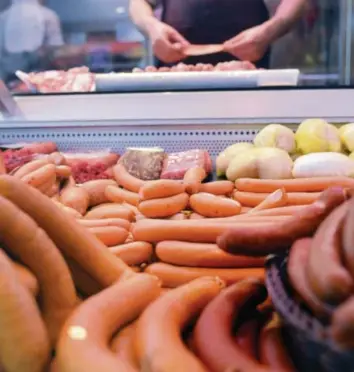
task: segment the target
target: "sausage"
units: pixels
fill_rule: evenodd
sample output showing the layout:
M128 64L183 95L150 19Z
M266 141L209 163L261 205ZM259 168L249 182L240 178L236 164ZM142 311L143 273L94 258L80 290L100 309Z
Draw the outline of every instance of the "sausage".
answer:
M348 269L353 278L354 276L354 254L353 250L354 232L354 197L352 197L349 203L349 206L347 216L344 222L341 241L342 245L342 249L343 257L345 265Z
M65 165L59 165L61 166L56 166L56 173L57 177L61 179L65 179L69 178L72 174L71 168L69 166Z
M187 220L188 218L188 213L183 213L183 211L181 212L176 214L170 217L167 218L170 220Z
M37 279L33 273L25 266L16 262L11 262L14 270L15 270L18 279L21 284L31 293L33 297L37 297L39 292L39 284Z
M162 179L155 181L149 181L144 184L140 189L139 194L140 199L143 201L147 200L164 198L174 196L185 192L185 186L182 182L174 180L168 180Z
M0 249L0 326L1 330L0 335L0 359L5 371L12 372L43 372L49 362L50 354L50 346L46 328L42 320L34 298L20 283L16 274L7 256Z
M216 196L212 194L202 193L191 195L190 200L190 206L193 211L203 216L212 218L223 217L228 217L240 214L241 210L241 205L237 201L219 196Z
M132 242L130 243L108 248L111 252L122 260L128 265L131 266L140 265L146 262L151 261L153 253L153 248L151 244L144 242Z
M195 279L205 276L219 276L228 286L249 277L255 277L261 280L264 280L264 268L237 268L233 269L227 268L200 268L176 266L160 262L149 265L145 270L145 272L155 275L160 279L164 287L174 288L187 283Z
M70 312L76 307L77 301L75 288L68 268L63 258L57 248L42 229L27 215L11 202L0 196L0 236L7 249L30 269L38 279L40 287L41 304L44 319L48 328L50 338L53 343L55 343L60 329Z
M64 205L78 211L81 215L85 214L89 206L90 196L86 189L81 187L73 186L75 187L65 188L60 195L60 202Z
M94 181L89 181L82 184L80 187L82 187L88 192L90 200L89 203L90 207L95 206L104 203L109 202L106 195L106 190L107 186L115 186L117 185L115 181L111 180L92 180Z
M189 199L189 195L186 193L182 193L184 194L180 194L166 198L149 200L141 202L138 207L140 212L145 216L151 218L157 218L170 217L180 212L186 208L188 204Z
M269 366L273 370L287 372L295 372L296 370L293 364L285 346L284 345L284 341L281 334L282 330L281 323L277 315L273 315L273 319L270 320L269 323L264 326L260 333L260 361L264 364Z
M236 226L223 233L218 239L217 243L220 248L231 253L240 254L259 255L263 256L270 253L280 252L290 247L294 241L300 238L310 236L315 232L321 223L333 209L342 203L346 199L345 191L341 188L330 188L322 193L320 199L297 213L282 223L278 223L266 226L258 226L256 229L250 225L246 227Z
M308 263L310 249L313 241L313 238L304 238L296 241L292 246L288 257L287 270L290 283L300 297L313 312L317 316L323 319L329 319L331 312L328 307L317 298L310 286L307 276L306 267Z
M252 209L249 213L250 214L256 213L257 211L264 210L286 206L288 201L288 197L284 189L278 189L272 193L267 196L262 202Z
M5 174L7 173L5 163L3 154L0 151L0 175Z
M21 179L31 173L41 168L46 165L48 165L48 161L45 159L37 159L39 160L34 160L22 166L16 171L15 171L13 175L17 178L19 178Z
M113 174L115 179L119 186L120 186L129 191L136 192L134 193L139 193L140 188L145 184L145 181L139 179L129 174L129 173L122 164L118 164L113 167Z
M194 343L197 354L204 364L211 370L215 372L236 371L242 372L271 371L266 367L261 366L256 360L249 357L237 344L232 335L231 329L233 324L237 321L241 311L260 303L266 299L267 295L266 289L260 281L253 279L248 279L234 285L226 289L208 304L197 321L194 331Z
M145 219L137 222L132 229L132 232L135 240L140 241L146 241L151 243L170 240L183 241L206 243L215 243L219 235L229 230L233 226L239 226L241 231L250 226L253 230L262 227L270 228L271 223L257 223L247 222L244 221L240 222L235 221L223 222L218 222L212 221L207 223L207 229L205 220L189 220L181 221L159 220Z
M57 166L64 166L67 164L66 159L64 155L58 152L53 152L47 156L47 160L48 162L53 164Z
M139 205L140 197L139 199L139 194L129 191L123 189L116 186L107 186L106 190L105 191L108 201L115 203L121 203L125 202L132 205L137 206Z
M248 216L252 215L253 216L270 216L268 217L275 216L291 216L304 209L308 207L307 205L299 205L297 206L284 206L282 207L263 210L260 210L252 212L253 208L248 210L246 212Z
M51 164L48 164L32 172L21 178L22 181L33 187L37 188L46 183L52 181L53 185L56 179L55 166Z
M186 348L181 337L181 333L187 324L194 319L213 298L218 295L224 286L224 283L219 279L215 277L205 277L193 281L183 286L168 292L154 301L144 312L137 322L134 342L136 355L139 362L139 366L141 371L178 372L185 372L189 371L198 372L206 372L207 370L198 359Z
M135 357L134 348L134 336L136 327L136 323L134 321L118 333L113 339L111 345L112 350L118 358L129 366L129 367L137 372L139 371L137 361Z
M263 193L270 193L282 188L284 188L286 192L322 192L328 188L336 186L346 188L354 188L354 179L347 177L315 177L311 178L291 179L272 180L264 179L239 178L235 182L236 189L240 191Z
M175 241L164 241L156 244L156 256L163 262L176 265L196 267L217 268L236 268L259 267L264 267L264 259L244 256L237 256L229 254L221 250L217 245L213 244L194 243Z
M209 193L215 195L223 196L224 195L231 195L235 187L233 182L229 181L227 181L221 180L223 181L219 181L209 182L201 184L199 192Z
M130 372L135 371L110 351L109 344L114 334L121 328L138 317L145 308L160 295L160 285L158 280L152 276L141 274L123 282L118 282L82 303L69 319L63 329L58 343L56 359L59 370L64 372L75 371L96 372L101 370L107 372L119 371Z
M97 219L114 218L118 218L125 219L132 222L135 218L134 213L133 211L120 204L119 204L111 203L113 204L101 205L96 207L90 211L85 215L85 219Z
M202 181L206 178L207 175L205 169L200 167L195 167L197 168L192 168L188 169L184 176L183 180L183 184L185 185L186 192L191 195L199 192L200 190Z
M335 305L340 303L350 296L354 288L354 283L352 278L346 268L342 265L341 258L341 233L343 224L350 204L346 202L334 210L323 222L319 227L315 234L310 248L308 261L306 271L310 286L315 295L323 302L330 304Z
M52 178L46 182L38 186L37 189L44 194L48 196L50 196L50 194L56 193L59 191L59 187L58 183L54 177Z
M55 200L56 199L51 199L53 203L54 204L62 211L69 215L75 219L81 219L83 216L76 210L70 207L68 207L64 205L60 202Z
M89 228L89 231L93 234L104 244L108 247L111 247L119 244L123 244L126 240L129 234L127 230L121 227L113 226L102 226L100 227L93 227Z
M122 276L129 276L134 274L127 265L110 253L104 245L100 241L72 219L67 218L67 215L54 205L53 201L45 196L35 189L30 187L14 177L6 175L0 177L0 195L2 195L10 200L33 218L49 236L65 256L73 259L95 280L103 287L109 286L118 280Z
M236 191L233 194L233 198L237 201L244 206L251 207L256 207L266 199L270 194L266 193L257 193ZM320 197L320 193L311 193L305 192L301 193L292 193L287 193L287 205L307 205L312 203Z
M354 347L354 297L352 296L347 300L340 305L335 309L332 317L332 321L330 327L330 334L335 342L342 348L352 350Z
M106 219L81 219L77 220L78 223L88 228L94 227L113 226L121 227L129 231L131 226L131 222L125 219L115 218L108 218Z

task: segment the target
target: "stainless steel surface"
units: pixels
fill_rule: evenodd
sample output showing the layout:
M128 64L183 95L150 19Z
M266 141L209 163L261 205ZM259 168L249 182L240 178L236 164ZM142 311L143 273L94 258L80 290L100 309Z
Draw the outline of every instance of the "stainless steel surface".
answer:
M1 113L4 118L23 118L23 115L18 105L2 80L0 80L0 115Z
M191 90L202 89L232 89L249 87L270 86L296 86L298 81L299 74L299 70L293 69L287 70L271 70L263 71L259 70L251 71L232 71L194 72L183 72L163 73L159 72L153 73L125 73L97 74L95 81L97 92L104 92L161 91Z
M339 4L340 6L339 36L338 51L339 49L339 58L340 84L345 85L350 85L351 81L351 51L352 47L353 11L353 0L340 0Z
M143 93L109 94L97 94L18 96L14 98L27 119L32 121L57 122L65 121L59 125L67 126L76 125L80 122L86 122L90 126L106 125L110 126L119 125L127 126L138 125L176 125L205 124L235 124L240 125L256 123L282 122L295 123L310 117L322 117L333 122L344 122L352 120L354 116L354 89L278 89L261 90L185 92Z

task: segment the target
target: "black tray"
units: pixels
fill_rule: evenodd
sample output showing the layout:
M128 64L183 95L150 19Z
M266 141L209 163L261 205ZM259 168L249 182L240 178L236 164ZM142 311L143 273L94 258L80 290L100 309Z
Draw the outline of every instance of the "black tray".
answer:
M284 333L285 340L294 363L299 371L304 372L350 372L354 371L354 351L341 351L328 336L326 325L317 320L306 308L294 300L293 291L289 283L286 269L287 261L287 256L272 256L267 260L266 269L266 285L276 310L282 318L285 326Z

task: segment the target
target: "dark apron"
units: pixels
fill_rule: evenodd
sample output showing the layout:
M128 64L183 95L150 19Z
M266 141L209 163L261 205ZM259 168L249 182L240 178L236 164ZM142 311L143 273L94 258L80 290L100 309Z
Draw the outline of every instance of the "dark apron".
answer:
M162 0L163 8L162 21L173 27L192 44L218 44L223 43L243 31L247 29L263 23L269 19L269 14L266 6L263 0ZM183 62L187 64L205 63L209 63L214 65L218 63L235 60L236 58L228 53L221 53L211 55L192 57L186 58ZM260 68L268 68L269 64L270 50L268 50L262 59L255 64ZM160 62L160 66L165 65Z

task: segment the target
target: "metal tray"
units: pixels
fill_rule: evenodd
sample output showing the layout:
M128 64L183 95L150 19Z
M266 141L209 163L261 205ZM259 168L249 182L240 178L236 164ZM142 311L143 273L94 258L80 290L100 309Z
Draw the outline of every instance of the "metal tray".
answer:
M175 72L167 73L163 72L149 73L122 73L96 74L96 92L102 92L121 91L119 92L160 91L212 89L223 89L246 88L273 86L297 86L300 72L296 69L288 69L286 70L267 70L245 71L227 71L205 72Z

